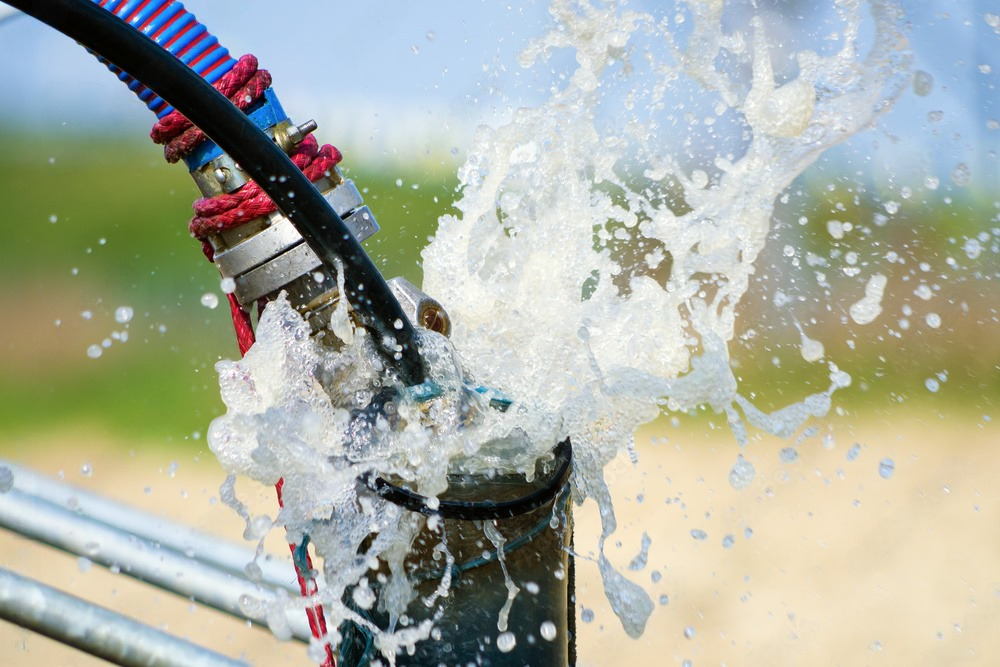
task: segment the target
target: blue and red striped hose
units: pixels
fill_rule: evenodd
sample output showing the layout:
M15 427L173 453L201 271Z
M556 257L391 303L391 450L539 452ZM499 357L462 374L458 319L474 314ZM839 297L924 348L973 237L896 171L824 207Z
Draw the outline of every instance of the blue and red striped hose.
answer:
M137 29L194 70L203 78L213 84L234 67L236 61L211 33L177 0L92 0ZM113 64L106 63L109 69L114 73L161 119L174 109L151 90Z

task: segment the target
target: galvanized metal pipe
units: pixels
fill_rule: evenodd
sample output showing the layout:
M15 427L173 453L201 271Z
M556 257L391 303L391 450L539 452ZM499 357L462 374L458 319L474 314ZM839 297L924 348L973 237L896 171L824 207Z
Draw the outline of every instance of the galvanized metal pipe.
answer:
M255 552L231 542L93 493L86 490L53 480L28 468L0 459L0 468L8 468L13 474L13 488L83 516L144 539L245 579L245 566L254 559ZM293 566L289 563L262 557L256 561L261 571L261 583L273 588L283 588L295 595L300 594Z
M268 625L264 613L254 610L275 601L276 595L274 591L207 564L90 518L80 515L14 488L0 495L0 526L29 538L118 570L127 575L227 613L264 626ZM284 617L294 637L308 642L311 635L300 608L285 610ZM261 601L265 604L240 604L241 599Z
M248 663L236 660L173 636L105 608L98 606L2 568L0 568L0 618L119 665L141 667L248 667Z

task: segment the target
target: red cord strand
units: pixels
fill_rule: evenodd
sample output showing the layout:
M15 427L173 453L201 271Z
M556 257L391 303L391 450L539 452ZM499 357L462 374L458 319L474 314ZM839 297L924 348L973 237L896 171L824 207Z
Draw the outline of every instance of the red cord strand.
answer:
M275 211L277 207L255 182L251 181L235 192L197 200L193 206L196 215L188 225L192 235L202 241L203 251L209 261L214 261L214 249L206 239L210 235L239 225ZM243 111L260 98L271 83L270 73L259 69L257 59L251 55L241 57L235 67L213 85ZM168 162L178 162L207 137L186 118L175 110L155 123L150 135L155 143L164 145L164 153ZM342 158L341 152L331 145L319 146L317 140L310 135L300 142L290 157L311 181L328 176ZM237 342L242 357L256 341L250 313L239 303L234 294L227 294ZM312 637L325 643L325 657L322 667L337 667L333 649L326 637L328 628L321 603L314 602L305 609ZM295 568L301 594L305 598L313 598L318 592L318 585L312 574L312 559L306 551L306 573ZM283 507L283 478L275 486L279 507ZM298 545L290 542L289 547L294 558Z

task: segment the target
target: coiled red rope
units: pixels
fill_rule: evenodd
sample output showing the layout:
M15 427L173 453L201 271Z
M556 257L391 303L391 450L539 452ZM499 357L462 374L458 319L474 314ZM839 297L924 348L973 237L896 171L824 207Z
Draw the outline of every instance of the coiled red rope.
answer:
M214 87L233 102L237 107L244 111L256 101L271 84L272 78L267 70L258 69L258 62L255 56L249 54L241 57L233 68L215 83ZM164 154L167 162L176 163L207 137L185 117L175 110L156 122L150 134L155 144L165 144Z
M255 182L250 182L235 192L197 200L194 204L195 215L189 226L189 231L197 238L204 241L208 235L229 229L277 210L276 206ZM239 59L235 66L215 84L216 88L230 99L240 110L245 110L259 100L273 80L267 70L258 69L258 60L250 54ZM207 137L178 111L173 111L155 124L150 135L155 143L164 145L164 157L171 163L181 160ZM312 182L329 175L342 158L340 151L331 145L320 146L314 136L308 135L297 145L290 157Z
M204 252L209 261L214 260L214 251L207 239L209 235L233 228L277 210L277 206L253 180L234 192L196 200L193 205L195 215L188 226L193 236L202 242ZM258 68L258 61L252 54L241 57L233 68L213 85L244 112L262 97L272 80L268 71ZM149 134L155 143L164 145L164 155L168 162L177 163L208 137L185 117L175 110L158 121ZM312 182L328 175L342 159L341 151L330 145L319 146L314 136L308 135L296 147L290 157ZM227 294L240 354L244 356L256 340L250 315L232 294ZM337 667L331 644L326 640L327 626L322 605L315 601L305 609L312 636L325 644L325 658L322 667ZM296 570L301 595L308 600L318 593L318 585L312 574L312 561L307 551L306 560L307 572ZM283 478L276 485L278 504L283 508ZM290 542L289 547L294 559L298 546Z
M276 206L257 184L251 181L234 193L199 199L192 204L196 216L190 221L189 229L193 236L202 240L211 234L236 227L248 221L268 214L276 210ZM329 176L334 168L342 159L341 153L331 145L319 146L317 140L310 134L299 143L290 156L292 160L306 175L313 182L324 176Z

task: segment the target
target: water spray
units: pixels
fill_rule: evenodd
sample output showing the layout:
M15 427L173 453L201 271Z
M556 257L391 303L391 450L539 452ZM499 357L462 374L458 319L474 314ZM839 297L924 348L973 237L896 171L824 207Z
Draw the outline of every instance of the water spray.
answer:
M315 123L289 121L255 58L232 58L175 3L61 1L26 6L100 55L160 116L153 133L170 161L186 161L203 193L191 229L222 272L243 357L216 364L226 410L208 429L207 443L230 476L219 492L257 538L277 524L286 529L315 662L436 664L444 662L555 664L574 663L568 474L572 475L572 502L596 501L602 529L591 552L609 605L629 637L641 637L657 605L647 590L613 561L618 525L605 469L619 454L636 458L635 429L666 413L712 410L724 419L741 448L752 443L749 427L788 438L831 409L832 395L853 381L823 351L802 350L821 380L800 400L766 413L738 379L729 351L737 336L737 307L753 283L779 207L792 199L789 187L824 152L876 123L906 88L910 69L904 13L893 0L846 0L830 6L825 22L794 45L760 9L743 3L681 2L658 13L585 0L552 0L553 27L521 51L519 65L553 70L556 81L544 103L516 110L510 123L480 129L458 174L461 194L423 252L423 291L402 281L383 281L356 240L378 228L358 189L339 172L340 152L311 138ZM276 487L283 508L276 519L252 515L235 494L237 475ZM241 610L266 619L279 637L295 636L281 603L262 595L247 595ZM875 274L864 301L846 313L861 326L878 319L885 278ZM791 265L825 282L840 253L805 260L789 247ZM760 482L752 462L734 451L730 485L738 489ZM628 570L639 572L649 559L645 540ZM576 57L553 61L550 55L568 47Z
M345 434L351 456L325 462L333 469L358 468L387 430L404 429L415 414L436 410L435 402L452 402L461 429L478 421L485 410L503 413L512 401L489 387L461 381L455 386L443 386L428 367L424 349L450 333L451 324L444 306L401 278L385 281L359 243L379 230L356 185L339 172L340 152L313 139L316 123L290 121L271 86L270 76L251 55L236 59L176 0L48 0L7 3L52 26L91 50L158 116L151 137L163 145L168 162L184 161L201 192L190 229L219 268L229 299L240 352L246 354L255 342L252 314L263 317L271 303L286 303L307 322L310 335L334 348L344 343L333 331L346 323L367 341L374 362L387 371L387 382L352 403ZM288 533L301 595L307 598L306 617L314 645L321 648L323 664L367 665L389 659L398 664L438 664L445 661L546 665L573 664L573 568L566 552L571 533L568 483L573 451L568 437L523 472L457 466L447 472L447 489L430 496L408 488L405 471L394 480L368 469L358 476L357 503L385 502L407 517L414 536L401 573L382 561L368 564L369 571L338 601L322 591L309 551L309 532ZM415 590L402 615L383 600L395 577L405 577ZM410 640L394 650L378 644L383 634L401 625L424 629ZM325 607L345 605L340 628L329 627ZM506 439L483 443L482 455L502 458ZM29 586L11 583L14 599L7 609L23 609L15 594L30 595ZM283 503L284 479L277 479L278 504ZM403 417L398 404L417 407ZM55 534L35 538L58 543ZM52 600L68 609L76 603Z

